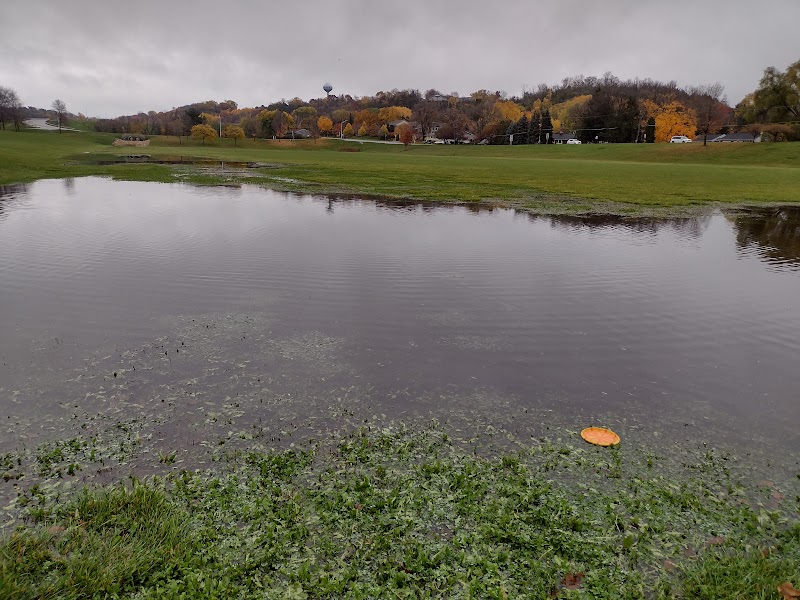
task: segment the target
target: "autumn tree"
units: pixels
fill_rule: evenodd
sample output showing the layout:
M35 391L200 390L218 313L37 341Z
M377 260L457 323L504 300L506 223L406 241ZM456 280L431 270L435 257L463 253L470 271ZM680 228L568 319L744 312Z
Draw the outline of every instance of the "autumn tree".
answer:
M493 108L496 114L500 119L509 121L516 122L523 116L524 112L523 108L516 103L510 100L501 100L494 103Z
M203 124L192 126L191 131L191 137L197 139L201 139L204 146L206 140L212 140L216 138L217 134L215 130L211 127L207 125Z
M773 67L769 67L765 70L758 87L755 91L745 97L736 107L736 116L741 124L766 123L784 124L800 121L800 60L788 67L785 73ZM796 123L788 137L796 139L800 136L800 127Z
M396 131L397 131L399 139L406 147L413 142L413 131L412 127L408 124L403 124L398 127Z
M52 106L53 111L55 111L57 120L59 133L61 133L62 129L63 122L67 111L66 105L61 99L57 99L53 101Z
M364 124L363 122L357 132L358 137L364 137L368 135L368 133L365 122Z
M750 133L754 136L762 135L762 140L767 141L776 142L789 140L794 132L793 128L789 124L773 123L766 123L764 124L753 124L745 127L744 131Z
M379 133L379 135L378 133L380 139L385 140L388 136L388 129L385 123L380 128Z
M389 106L378 110L377 119L379 123L387 124L394 121L406 119L405 120L411 119L412 113L411 109L401 106Z
M344 129L343 134L346 137L352 137L353 135L353 129L352 124L348 123L347 124Z
M305 105L299 107L293 111L291 116L294 118L295 126L297 128L313 128L317 115L316 109L309 105Z
M266 110L266 109L259 112L256 118L259 122L260 126L261 135L266 138L272 138L277 135L274 126L273 122L278 111L276 110Z
M227 125L223 127L222 137L226 138L230 138L234 140L234 145L237 145L238 140L245 138L245 133L243 128L239 126L235 125Z
M720 83L691 87L688 92L693 96L691 102L697 118L697 132L703 134L703 146L707 145L708 134L717 132L725 123L727 117L722 100L724 86Z
M454 143L458 143L462 140L467 129L468 121L464 113L457 109L453 108L446 110L442 116L442 125L439 130L438 135L444 139L452 139Z
M254 116L243 116L239 121L239 125L244 131L246 137L255 137L260 129L260 123L258 119Z
M590 94L576 96L561 103L553 104L550 110L554 127L556 130L567 130L571 131L577 129L580 124L586 104L592 99Z
M319 117L317 121L317 127L320 133L320 134L329 135L333 132L333 122L330 117L324 115Z
M760 122L780 122L797 120L800 116L800 60L788 67L785 73L773 67L766 68L757 89L746 97L736 108L737 115L747 123Z
M337 109L332 111L331 116L333 122L338 123L349 120L350 114L348 110L344 109Z
M427 137L430 132L437 117L438 110L434 103L429 101L419 102L412 115L412 116L419 124L423 138Z
M176 136L182 145L182 140L181 136L185 134L185 126L184 122L180 119L174 119L166 124L165 131L165 135L171 135Z
M672 137L678 135L684 135L688 137L694 137L697 127L697 121L696 116L693 110L686 107L681 103L677 101L673 101L661 107L655 117L655 139L659 142L666 142Z

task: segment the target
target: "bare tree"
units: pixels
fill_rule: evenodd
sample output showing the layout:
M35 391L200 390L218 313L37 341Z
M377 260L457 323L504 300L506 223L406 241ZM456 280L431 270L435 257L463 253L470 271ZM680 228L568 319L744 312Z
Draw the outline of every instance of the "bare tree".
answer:
M19 131L19 111L21 104L16 92L10 88L0 86L0 127L5 130L5 120L11 120Z
M724 86L720 83L715 83L706 85L697 86L689 89L688 92L694 96L691 102L692 107L697 115L697 130L703 134L703 145L707 145L708 134L716 131L725 124L726 115L723 104L724 100L723 96Z
M56 113L58 123L59 133L61 133L63 120L67 110L66 105L61 99L55 99L52 104L52 108Z

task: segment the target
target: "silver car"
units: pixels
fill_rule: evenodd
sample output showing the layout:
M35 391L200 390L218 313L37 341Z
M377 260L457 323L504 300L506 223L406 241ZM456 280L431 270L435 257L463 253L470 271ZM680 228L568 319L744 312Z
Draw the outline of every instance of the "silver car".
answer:
M691 143L692 141L691 139L686 136L682 135L678 135L676 136L672 136L669 141L669 143Z

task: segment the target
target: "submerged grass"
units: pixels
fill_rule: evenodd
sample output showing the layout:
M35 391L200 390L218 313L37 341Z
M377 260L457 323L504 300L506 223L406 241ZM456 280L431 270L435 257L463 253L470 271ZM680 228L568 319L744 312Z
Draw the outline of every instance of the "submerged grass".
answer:
M148 148L119 148L110 146L116 135L81 132L0 132L0 184L31 181L42 178L93 175L109 175L120 179L211 184L256 183L280 190L332 194L355 194L431 201L492 202L538 212L558 213L611 212L622 214L679 213L717 204L785 203L800 202L800 144L722 144L709 146L621 145L486 147L416 145L411 147L335 140L293 141L246 140L234 148L226 139L207 144L171 137L155 137ZM167 165L146 164L98 165L74 160L76 155L99 153L118 155L146 153L154 157L179 154L228 161L268 162L270 169L248 169L248 173L177 170Z
M266 451L239 450L220 453L215 470L180 472L144 483L83 491L66 502L40 494L27 506L28 522L0 544L0 597L273 598L777 598L777 586L787 580L800 585L800 526L797 519L799 498L783 498L781 504L767 510L757 491L732 477L726 456L709 451L697 456L687 454L680 473L662 469L658 460L633 448L607 449L537 440L515 452L483 457L452 441L440 426L410 430L401 425L379 429L360 428L335 443L308 443L305 447Z

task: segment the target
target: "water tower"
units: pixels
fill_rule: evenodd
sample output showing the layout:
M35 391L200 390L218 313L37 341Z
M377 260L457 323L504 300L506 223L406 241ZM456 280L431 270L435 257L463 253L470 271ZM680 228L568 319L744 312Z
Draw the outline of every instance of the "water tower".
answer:
M323 89L326 93L328 97L329 97L333 87L330 83L326 83L323 87Z

